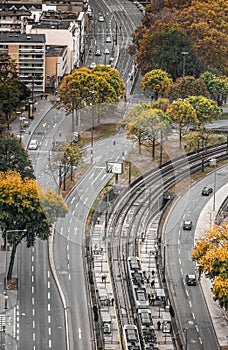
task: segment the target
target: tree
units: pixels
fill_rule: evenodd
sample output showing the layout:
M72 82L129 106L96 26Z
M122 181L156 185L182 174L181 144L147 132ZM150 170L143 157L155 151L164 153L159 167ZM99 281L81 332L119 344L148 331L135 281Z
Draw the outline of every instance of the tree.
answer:
M220 106L225 102L226 102L228 94L228 78L225 76L218 76L208 71L206 72L205 72L200 76L204 81L207 87L208 91L209 94L212 99L217 102L218 106Z
M167 112L166 111L170 104L170 100L167 98L158 98L157 100L152 102L151 105L152 108L155 109L159 109L163 111L163 112Z
M72 123L74 119L73 114L75 110L77 119L78 121L77 113L79 109L84 107L92 103L93 104L99 103L102 95L102 100L108 102L113 102L118 100L118 96L114 88L105 78L105 75L107 78L107 72L99 75L94 73L87 68L83 68L76 70L71 74L63 78L63 79L59 87L60 93L59 91L60 103L65 107L67 114L72 113ZM80 135L80 119L79 121L79 137Z
M212 100L205 98L207 97L201 96L189 96L185 101L189 103L194 108L196 112L196 116L198 120L196 125L203 125L208 122L212 122L213 120L221 118L220 117L220 111L218 105Z
M171 119L161 110L157 109L153 109L151 108L150 110L146 110L141 113L141 116L143 119L141 127L144 132L144 139L151 144L152 148L152 160L156 159L155 158L155 145L156 139L160 139L160 143L162 143L163 138L168 134L171 128Z
M135 140L136 139L138 140L139 150L139 154L141 154L141 144L144 137L144 132L142 128L141 127L142 122L142 118L140 117L143 111L152 109L150 108L152 107L148 104L142 103L144 104L136 104L124 117L122 122L122 126L126 128L127 128L127 137Z
M73 168L74 166L77 167L81 160L83 155L83 152L80 147L72 143L72 144L67 145L63 155L63 163L69 165L71 169L71 179L72 181Z
M157 26L155 30L154 26L147 29L138 44L140 49L136 53L136 59L137 65L143 75L144 74L154 69L161 69L167 72L172 78L174 80L183 75L183 64L185 67L185 72L189 75L193 75L198 76L203 70L203 66L193 48L190 40L180 28L168 25ZM189 54L185 57L183 57L183 50Z
M170 99L171 100L175 100L180 98L183 99L187 98L189 96L195 96L202 95L206 97L208 97L208 90L206 85L203 79L201 78L197 78L197 79L192 76L186 76L184 77L178 78L172 85L172 86L168 88L168 92L167 93Z
M194 0L190 1L166 1L156 0L146 7L146 12L139 27L138 26L133 34L133 45L129 48L132 54L143 55L148 52L148 57L146 63L151 59L150 51L151 45L148 39L144 46L142 38L148 34L148 37L154 33L162 32L164 27L176 28L184 33L188 41L190 40L193 51L199 59L205 66L204 71L209 67L221 74L225 75L228 68L228 63L227 59L228 53L228 40L226 20L227 8L228 6L226 0L221 0L215 1L211 0L207 1ZM187 71L190 75L198 76L201 69L197 69L197 74ZM168 52L172 53L172 47L168 48ZM186 60L186 64L191 64L191 60ZM185 46L181 49L184 50Z
M8 138L4 139L0 139L0 171L2 172L6 172L11 169L12 170L18 171L23 179L25 177L34 178L32 165L27 153L22 147L20 143L17 139L13 138Z
M0 113L4 114L7 121L9 122L12 111L16 110L22 100L29 96L30 90L26 87L24 83L20 82L19 79L18 70L16 62L9 57L5 54L0 54Z
M11 280L16 251L19 244L25 239L27 247L30 247L34 245L37 238L44 240L48 239L50 232L50 225L59 217L64 217L67 212L67 208L63 203L62 198L52 190L47 191L43 191L36 181L34 179L22 178L18 172L12 171L10 170L5 173L0 171L0 228L6 244L6 239L12 246L9 268L7 276L7 280Z
M167 110L167 112L170 116L173 121L174 122L178 124L179 130L179 147L181 148L183 128L191 123L197 123L197 118L195 109L193 108L189 102L185 101L174 101Z
M165 93L167 89L172 83L172 79L169 78L166 72L160 69L156 69L158 70L153 70L150 72L146 73L142 80L141 87L143 91L148 90L150 90L155 95L155 99L158 99L159 94L163 96Z
M218 300L219 304L227 310L228 304L228 224L224 223L219 226L215 225L209 230L207 230L203 238L199 239L192 253L192 259L199 265L199 270L200 276L203 271L206 277L212 281L213 285L212 291L214 295L214 299Z

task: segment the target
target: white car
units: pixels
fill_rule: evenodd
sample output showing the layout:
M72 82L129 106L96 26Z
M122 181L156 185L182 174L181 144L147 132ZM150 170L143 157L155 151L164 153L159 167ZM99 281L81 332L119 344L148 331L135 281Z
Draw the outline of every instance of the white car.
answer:
M98 21L100 22L104 22L104 18L101 14L101 16L99 16Z
M94 62L92 62L89 67L91 69L92 69L96 67L96 63Z
M105 49L105 54L109 54L109 52L110 54L109 49Z
M111 43L111 38L109 37L106 38L106 43Z
M28 148L30 149L28 150L36 150L38 148L38 144L37 140L31 140Z
M99 49L97 49L95 53L96 56L101 56L101 50Z

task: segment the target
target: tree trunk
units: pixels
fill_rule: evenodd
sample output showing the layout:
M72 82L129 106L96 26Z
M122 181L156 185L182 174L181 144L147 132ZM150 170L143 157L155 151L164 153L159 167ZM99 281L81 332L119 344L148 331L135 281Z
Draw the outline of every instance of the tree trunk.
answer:
M155 156L155 138L153 138L152 145L152 159L154 162Z
M12 279L12 275L14 263L16 252L17 247L20 241L19 241L14 244L13 244L12 248L12 252L11 253L9 267L7 275L7 279L6 284L7 286L7 281L8 281Z
M179 131L179 147L181 150L182 146L182 129L180 126Z
M141 139L139 139L139 154L141 154Z

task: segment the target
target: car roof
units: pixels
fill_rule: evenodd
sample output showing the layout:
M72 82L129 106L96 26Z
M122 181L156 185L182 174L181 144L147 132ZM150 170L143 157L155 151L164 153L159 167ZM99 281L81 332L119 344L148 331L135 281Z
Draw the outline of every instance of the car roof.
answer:
M185 224L189 224L193 221L188 220L185 220L184 222Z
M187 274L186 276L191 279L195 279L196 277L196 275L194 274Z

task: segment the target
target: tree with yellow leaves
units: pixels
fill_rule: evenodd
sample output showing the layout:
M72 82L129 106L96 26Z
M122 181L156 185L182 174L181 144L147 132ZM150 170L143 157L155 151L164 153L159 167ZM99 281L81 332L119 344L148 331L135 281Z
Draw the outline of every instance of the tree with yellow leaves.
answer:
M64 217L68 210L60 195L59 195L52 190L43 191L35 179L27 178L22 178L18 172L9 170L5 173L0 171L0 229L6 245L7 242L11 244L12 248L9 267L7 277L7 281L11 279L16 251L19 244L25 239L27 247L32 247L37 239L47 240L49 236L51 224L55 222L58 217Z
M219 304L227 310L228 306L228 224L227 222L220 225L216 225L211 229L207 231L205 237L201 238L197 243L192 253L192 259L199 265L199 269L200 275L203 271L209 279L213 282L213 286L212 290L215 300L218 300Z

